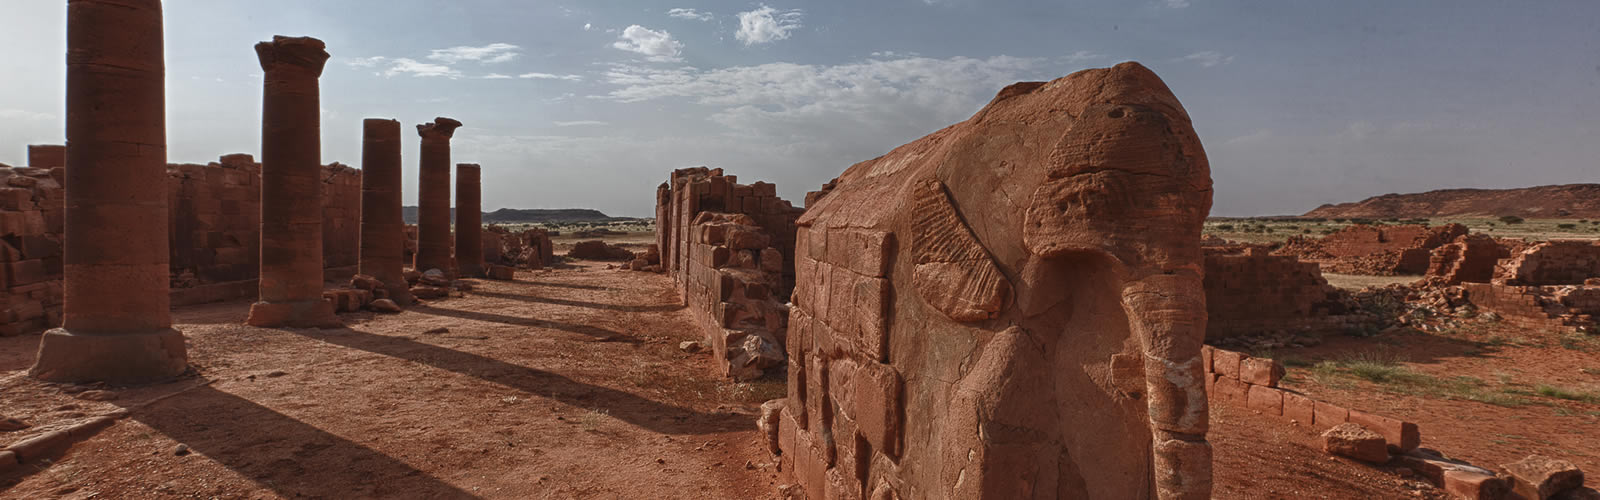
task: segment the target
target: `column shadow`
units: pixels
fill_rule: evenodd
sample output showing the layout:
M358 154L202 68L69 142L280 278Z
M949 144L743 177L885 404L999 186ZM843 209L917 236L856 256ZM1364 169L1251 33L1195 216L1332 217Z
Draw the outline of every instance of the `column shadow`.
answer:
M473 291L472 295L495 298L528 302L608 310L623 312L663 312L683 309L685 306L677 304L647 305L632 306L544 297L529 295L482 291Z
M556 373L531 368L484 356L411 340L343 328L322 330L289 329L285 331L332 344L419 363L522 391L532 396L547 397L575 406L603 410L610 416L656 433L676 435L700 435L754 429L754 419L734 414L704 413L691 409L657 401L624 391L577 381Z
M430 305L420 305L407 309L407 311L430 315L497 323L534 328L547 328L594 337L601 340L641 344L641 340L623 333L608 329L589 325L575 324L549 320L544 320L492 313L443 308Z
M202 386L184 392L147 407L134 409L130 417L181 443L283 497L344 498L393 498L470 499L477 497L394 458L243 398L208 386Z

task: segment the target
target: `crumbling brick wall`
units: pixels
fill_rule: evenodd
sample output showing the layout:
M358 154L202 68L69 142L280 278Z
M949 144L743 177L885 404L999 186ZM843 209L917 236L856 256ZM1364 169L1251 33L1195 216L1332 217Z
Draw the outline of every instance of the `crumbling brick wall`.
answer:
M1493 277L1497 262L1501 259L1511 256L1509 248L1493 238L1483 234L1468 234L1459 237L1454 241L1434 249L1426 276L1439 278L1443 283L1453 285L1465 282L1489 282Z
M1251 335L1283 330L1323 330L1344 326L1332 315L1344 313L1341 302L1337 300L1337 290L1324 279L1317 263L1299 261L1296 257L1270 255L1262 248L1245 248L1239 249L1208 247L1206 251L1204 284L1208 316L1207 339L1215 339L1241 335Z
M0 169L0 307L0 337L40 331L61 325L62 300L61 282L63 266L62 244L64 193L61 183L61 155L54 154L56 148L29 146L29 161L50 164L52 168L22 167Z
M483 242L484 252L484 263L503 265L526 269L540 269L553 264L554 255L550 232L544 228L533 227L517 231L498 225L489 225L484 230ZM414 226L408 226L408 249L414 249L416 235Z
M1390 275L1420 275L1426 273L1429 267L1433 249L1446 244L1468 232L1467 228L1458 223L1435 227L1416 225L1374 226L1357 224L1349 226L1321 238L1302 236L1291 237L1276 254L1283 255L1295 255L1306 261L1317 262L1326 271L1353 274Z
M1526 329L1542 330L1594 332L1597 325L1596 318L1600 316L1600 285L1517 286L1500 283L1464 283L1462 287L1468 301L1482 311L1497 313L1506 323Z
M1493 282L1514 285L1575 285L1584 283L1586 279L1600 277L1600 242L1584 240L1555 240L1534 245L1499 263L1495 272Z
M1271 359L1252 357L1242 353L1206 346L1202 350L1207 395L1213 404L1225 404L1250 410L1285 422L1321 431L1348 422L1354 422L1383 435L1388 446L1402 452L1417 448L1421 442L1420 432L1416 424L1311 399L1305 395L1277 387L1286 370L1282 365Z
M708 331L708 341L720 371L737 378L751 378L782 362L787 315L785 306L794 287L795 223L802 211L776 196L775 186L768 183L738 184L736 176L724 175L723 170L700 167L674 170L667 183L657 188L657 244L661 266L677 280L686 303L702 319Z

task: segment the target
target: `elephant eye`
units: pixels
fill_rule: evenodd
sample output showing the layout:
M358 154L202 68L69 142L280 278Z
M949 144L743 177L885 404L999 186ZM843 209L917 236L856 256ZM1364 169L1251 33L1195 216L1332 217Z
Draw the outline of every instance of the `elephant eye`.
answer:
M1122 108L1112 109L1108 114L1108 117L1113 118L1122 118L1125 114Z

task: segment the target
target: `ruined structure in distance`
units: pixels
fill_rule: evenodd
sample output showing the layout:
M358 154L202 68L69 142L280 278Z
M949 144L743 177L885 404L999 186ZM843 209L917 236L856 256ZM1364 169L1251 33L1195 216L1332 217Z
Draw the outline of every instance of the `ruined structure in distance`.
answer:
M779 450L783 473L811 498L1011 499L1016 498L1209 498L1211 453L1201 347L1206 325L1200 234L1212 197L1208 162L1184 108L1156 75L1135 62L1085 71L1050 81L1009 85L972 118L850 168L820 194L798 222L796 283L788 333L789 397L766 404L761 425Z

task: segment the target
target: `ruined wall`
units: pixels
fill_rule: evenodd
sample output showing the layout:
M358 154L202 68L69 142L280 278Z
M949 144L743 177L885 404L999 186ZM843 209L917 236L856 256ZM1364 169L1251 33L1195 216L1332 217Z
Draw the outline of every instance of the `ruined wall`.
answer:
M787 299L793 286L795 245L795 221L802 211L776 195L775 185L762 182L746 185L737 184L737 176L725 175L722 170L697 167L674 170L668 182L657 189L657 241L664 269L678 277L688 264L687 246L691 243L690 226L701 211L748 215L772 240L771 244L784 256L783 282L773 292L781 299Z
M1291 237L1276 254L1297 256L1303 260L1319 263L1325 271L1352 274L1385 275L1418 275L1426 273L1429 268L1433 249L1446 244L1468 232L1464 225L1452 224L1436 227L1416 225L1374 226L1356 224L1320 238L1301 236Z
M1281 419L1285 423L1303 426L1320 431L1348 422L1353 422L1383 435L1390 451L1398 454L1417 448L1421 443L1421 436L1417 424L1311 399L1305 395L1277 387L1285 372L1284 366L1271 359L1254 357L1238 352L1206 346L1204 350L1204 361L1207 392L1212 402L1248 409L1261 414Z
M46 153L55 149L29 146L30 162L37 161L54 164L53 168L14 167L0 169L0 307L0 336L10 336L40 331L61 325L62 311L62 277L63 189L59 181L62 169L59 155Z
M504 226L492 225L485 226L483 240L485 264L501 265L525 269L540 269L553 264L553 244L548 230L544 228L527 228L520 231L512 231ZM408 226L408 249L414 249L416 234L414 226Z
M1430 264L1426 275L1431 278L1437 278L1445 284L1455 285L1465 282L1488 282L1493 278L1498 260L1510 257L1510 249L1493 238L1483 234L1467 234L1459 237L1451 243L1440 246L1433 251L1430 260Z
M323 256L325 268L343 268L357 266L359 262L359 253L361 197L361 170L335 162L324 166L322 171L323 185L322 193L323 211Z
M1600 277L1600 242L1585 240L1555 240L1534 245L1498 263L1493 282L1511 285L1581 285L1588 278Z
M779 457L785 489L814 498L1000 499L1023 498L1209 498L1210 453L1200 348L1207 324L1199 240L1211 193L1207 158L1182 107L1156 75L1134 62L1085 71L1053 81L1009 85L972 118L847 169L830 187L806 198L815 201L797 223L796 278L788 335L788 398L766 403L759 423Z
M781 366L784 360L785 331L788 313L783 301L777 299L776 292L782 284L783 255L772 245L774 239L748 215L702 212L687 227L688 242L682 247L687 258L683 268L677 275L684 287L686 305L706 331L706 341L719 374L742 380L758 378L766 371Z
M1552 286L1521 286L1498 283L1463 283L1462 287L1467 299L1481 311L1498 313L1505 322L1525 329L1540 330L1595 332L1597 327L1596 318L1600 316L1600 284Z
M1329 331L1349 326L1335 315L1344 313L1342 303L1337 300L1337 290L1326 282L1317 263L1303 262L1292 256L1275 256L1260 248L1234 249L1208 247L1206 251L1204 284L1208 317L1207 326L1207 339L1285 331Z

